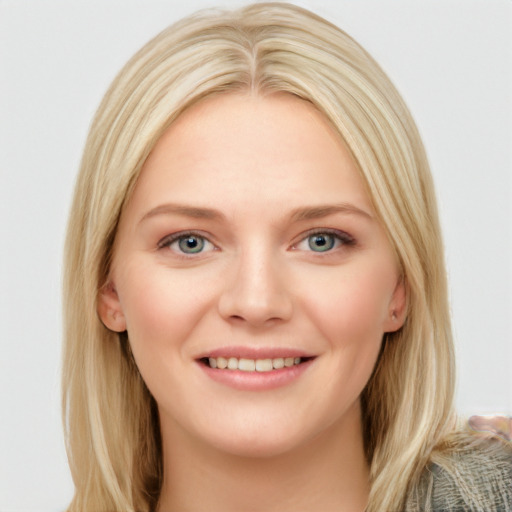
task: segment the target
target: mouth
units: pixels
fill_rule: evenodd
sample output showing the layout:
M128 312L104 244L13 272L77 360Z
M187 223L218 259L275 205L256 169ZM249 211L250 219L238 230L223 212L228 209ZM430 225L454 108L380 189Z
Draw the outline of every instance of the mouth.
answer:
M314 357L283 357L255 359L232 357L226 357L221 356L217 357L203 357L199 359L200 363L212 369L219 370L226 370L248 372L256 372L260 373L273 372L298 366L314 359Z
M196 363L207 377L220 384L239 391L266 391L287 386L300 379L302 375L309 373L308 369L313 365L318 356L296 348L272 347L230 346L232 347L219 347L197 356Z

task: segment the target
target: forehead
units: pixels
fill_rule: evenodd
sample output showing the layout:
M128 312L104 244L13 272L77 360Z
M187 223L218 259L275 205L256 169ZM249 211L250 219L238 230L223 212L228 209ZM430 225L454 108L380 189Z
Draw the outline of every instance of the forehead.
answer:
M135 189L133 200L157 203L169 201L187 202L196 201L217 207L220 199L226 207L245 196L250 204L275 203L297 202L300 198L309 203L316 201L315 194L321 194L321 203L351 200L362 208L371 209L370 202L356 165L341 138L323 115L311 104L292 95L283 93L266 96L235 93L230 93L207 98L188 109L164 132L145 163Z

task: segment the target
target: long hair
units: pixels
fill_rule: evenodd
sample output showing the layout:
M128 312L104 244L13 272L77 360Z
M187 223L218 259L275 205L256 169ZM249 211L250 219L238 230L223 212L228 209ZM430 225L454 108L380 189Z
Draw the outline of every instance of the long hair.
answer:
M64 283L65 333L63 381L63 408L68 453L76 490L70 511L150 511L156 506L163 469L157 408L134 363L126 333L112 333L100 322L97 312L98 293L107 278L118 221L145 160L164 130L187 108L206 96L246 90L264 94L287 92L308 101L323 113L345 142L355 160L374 207L396 253L407 289L408 314L401 330L385 335L377 365L361 397L365 448L371 474L371 491L367 512L401 509L412 482L417 481L433 450L453 427L454 364L442 243L432 179L419 133L400 95L371 56L343 31L307 10L283 3L261 3L233 11L204 11L170 26L141 49L122 69L105 96L91 125L76 186L67 235Z

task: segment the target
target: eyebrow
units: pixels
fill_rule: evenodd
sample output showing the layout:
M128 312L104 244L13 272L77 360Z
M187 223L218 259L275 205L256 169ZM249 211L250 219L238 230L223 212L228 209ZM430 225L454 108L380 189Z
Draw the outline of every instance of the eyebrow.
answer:
M140 222L141 222L158 215L171 214L194 218L201 219L209 219L216 220L221 219L224 217L221 213L214 209L169 203L168 203L157 206L149 211L141 218Z
M360 215L368 219L373 219L373 216L368 212L350 203L341 203L333 205L323 205L297 208L291 212L290 219L293 222L297 222L316 219L339 213ZM199 219L218 220L226 218L221 212L213 209L171 203L167 203L158 206L150 210L141 218L140 222L159 215L167 215L171 214Z
M307 220L312 220L339 213L360 215L371 220L375 217L368 212L350 203L340 203L333 205L323 205L299 208L293 211L291 215L291 220L295 222Z

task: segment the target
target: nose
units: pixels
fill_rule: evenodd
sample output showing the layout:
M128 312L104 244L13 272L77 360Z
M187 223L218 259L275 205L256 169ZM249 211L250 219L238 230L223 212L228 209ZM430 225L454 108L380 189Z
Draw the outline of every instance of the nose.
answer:
M254 251L250 254L242 255L233 267L229 270L223 290L219 299L218 308L220 315L229 322L242 322L255 327L268 326L289 320L292 314L293 305L289 288L286 286L283 265L279 263L278 258L272 258L271 254L266 254L262 251Z

